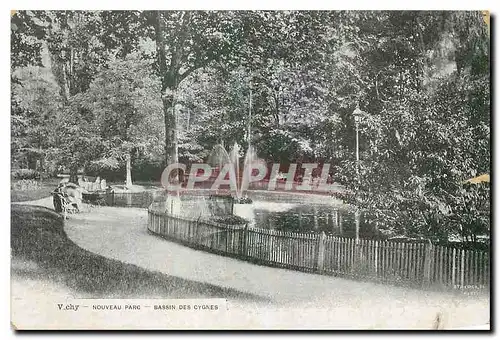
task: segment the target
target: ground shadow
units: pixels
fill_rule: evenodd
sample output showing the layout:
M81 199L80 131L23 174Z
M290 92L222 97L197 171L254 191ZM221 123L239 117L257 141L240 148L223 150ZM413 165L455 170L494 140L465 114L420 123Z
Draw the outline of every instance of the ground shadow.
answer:
M215 285L183 279L157 272L148 271L137 266L106 258L80 248L67 237L63 227L63 218L52 210L37 206L11 205L11 243L12 259L34 264L34 266L20 267L13 267L12 274L20 278L31 278L49 280L55 283L63 284L75 292L75 297L100 298L181 298L226 298L231 300L265 302L269 300L266 298Z

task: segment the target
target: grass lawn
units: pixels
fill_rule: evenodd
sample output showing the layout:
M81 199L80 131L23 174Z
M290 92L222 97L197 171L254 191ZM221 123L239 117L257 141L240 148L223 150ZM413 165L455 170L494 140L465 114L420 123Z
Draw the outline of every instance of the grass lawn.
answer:
M34 206L12 204L11 209L11 238L12 260L30 262L34 262L38 270L31 273L25 270L16 274L14 268L12 273L16 280L33 277L37 277L56 284L68 287L77 297L100 298L224 298L238 300L257 301L262 300L260 297L230 289L208 284L183 279L156 272L148 271L136 266L109 259L87 251L79 247L69 240L63 228L63 220L61 216L50 209Z
M61 180L60 178L55 178L51 179L45 179L40 182L40 186L38 189L26 190L15 190L11 189L11 202L19 202L35 200L41 199L50 196L52 191L56 188L58 184Z

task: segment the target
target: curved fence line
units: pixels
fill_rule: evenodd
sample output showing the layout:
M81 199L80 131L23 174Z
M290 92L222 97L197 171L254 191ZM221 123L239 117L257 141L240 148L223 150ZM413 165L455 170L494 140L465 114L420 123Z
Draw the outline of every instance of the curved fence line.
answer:
M189 246L262 264L322 274L333 275L421 287L428 287L465 290L473 292L489 289L490 273L489 252L433 245L429 243L409 243L385 241L361 240L357 242L353 239L314 233L298 233L276 230L253 228L246 225L233 225L216 222L201 218L199 219L173 215L166 212L155 211L152 204L148 209L148 230L153 233Z

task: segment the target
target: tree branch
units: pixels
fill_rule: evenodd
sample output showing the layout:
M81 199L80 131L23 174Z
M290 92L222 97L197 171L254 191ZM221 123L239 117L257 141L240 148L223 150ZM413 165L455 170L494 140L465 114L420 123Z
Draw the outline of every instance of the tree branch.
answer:
M181 66L183 61L184 49L185 43L189 34L189 25L191 18L191 11L184 11L181 16L179 20L179 24L176 26L175 33L178 37L178 40L172 39L170 45L170 49L172 52L169 68L169 72L173 75L177 75Z
M165 74L167 72L166 65L165 40L163 34L165 25L163 16L161 12L157 10L155 24L154 24L156 44L157 58L159 69L162 79L162 92L168 87L167 84Z
M212 61L214 60L210 58L208 58L201 61L197 60L196 60L192 66L187 69L181 74L179 74L179 82L180 82L196 70L206 66Z

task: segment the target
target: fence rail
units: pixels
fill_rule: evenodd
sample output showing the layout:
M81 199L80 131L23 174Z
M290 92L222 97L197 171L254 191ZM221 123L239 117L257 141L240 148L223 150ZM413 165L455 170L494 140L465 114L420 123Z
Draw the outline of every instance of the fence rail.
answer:
M424 243L409 243L386 241L360 240L314 233L296 233L283 231L253 228L242 225L232 226L201 219L192 219L182 216L176 216L156 211L150 207L148 211L148 227L149 231L167 238L176 240L188 245L265 264L323 274L351 277L401 284L407 284L422 287L440 287L456 289L485 290L489 288L490 274L489 251L467 250Z

